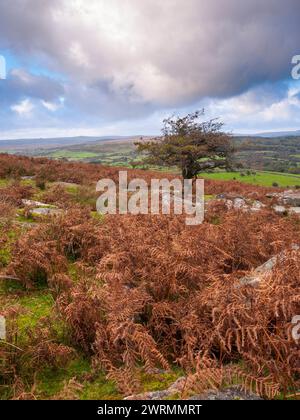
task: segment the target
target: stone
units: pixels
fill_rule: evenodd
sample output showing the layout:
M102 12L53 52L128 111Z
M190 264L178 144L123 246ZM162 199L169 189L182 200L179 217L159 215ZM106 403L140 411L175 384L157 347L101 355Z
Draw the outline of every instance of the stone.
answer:
M249 209L252 211L257 211L261 210L265 207L266 207L263 203L257 200L255 200L252 204L251 208Z
M58 181L54 183L53 182L53 186L60 186L64 188L79 188L80 186L80 185L75 183L69 182Z
M233 207L236 209L242 209L247 207L245 199L237 197L233 201Z
M160 391L148 392L129 396L124 398L124 400L161 400L168 397L169 395L168 390L162 390L164 391Z
M60 210L56 208L50 208L40 207L38 208L34 208L29 212L33 215L46 216L58 215L62 213L62 210Z
M182 392L186 383L186 377L181 377L177 379L168 389L169 392L172 393Z
M6 321L5 317L0 315L0 340L5 340L6 338Z
M25 206L43 207L53 208L57 208L56 206L52 205L48 205L48 204L37 201L32 200L22 199L22 204Z
M279 214L282 214L286 212L287 211L286 207L285 207L281 205L277 205L273 206L274 211Z
M287 210L289 210L289 213L296 214L300 214L300 207L291 207Z
M267 193L266 196L268 198L278 198L283 194L281 193Z
M201 394L194 395L186 399L189 400L195 400L193 401L202 400L262 400L262 398L255 394L250 392L245 392L239 385L235 385L224 389L216 390L210 390L206 391ZM165 390L149 392L133 395L124 398L124 400L158 400L169 399L176 394L180 394L183 390L184 385L186 381L186 377L181 377L173 384L169 388Z
M238 198L231 199L227 199L225 200L225 204L228 209L248 209L247 204L246 206L246 201L242 198L236 197Z
M285 191L282 195L282 202L286 205L292 206L295 207L299 207L300 205L300 192L292 191L294 190L288 190L290 191Z
M295 207L299 207L300 205L300 191L294 190L286 190L286 191L279 193L269 193L265 195L269 198L277 198L279 202L283 204L284 205Z
M234 386L221 390L209 390L201 394L193 396L187 399L191 400L262 400L262 398L252 393L243 391L240 386Z
M181 393L183 391L185 383L186 383L186 377L180 377L171 385L167 389L159 391L141 393L141 394L132 395L125 398L123 399L128 400L158 400L167 398L177 393Z
M240 197L236 197L232 199L227 198L226 200L225 198L225 204L228 209L242 210L247 211L259 211L261 210L266 206L261 202L256 199L253 203L251 200L247 200L244 198Z
M245 285L249 285L253 287L258 287L261 282L267 274L271 273L278 261L286 259L287 253L290 251L286 250L281 253L271 258L263 264L255 269L253 272L248 275L244 276L243 278L239 279L239 282L238 287ZM299 246L295 244L294 243L291 247L291 251L295 251L299 250Z

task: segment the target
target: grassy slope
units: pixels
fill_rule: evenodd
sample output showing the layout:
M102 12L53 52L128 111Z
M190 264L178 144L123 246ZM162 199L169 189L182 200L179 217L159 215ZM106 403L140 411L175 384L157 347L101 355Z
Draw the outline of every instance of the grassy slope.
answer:
M282 174L271 172L258 172L254 175L249 175L241 176L241 174L237 172L218 172L214 173L204 173L199 176L209 179L218 180L222 180L227 181L236 179L238 181L247 183L255 185L270 187L273 183L277 183L281 187L290 187L300 185L300 176L294 175Z
M58 150L52 154L52 157L57 158L62 158L79 159L92 158L97 156L97 154L92 152L78 151L60 150Z

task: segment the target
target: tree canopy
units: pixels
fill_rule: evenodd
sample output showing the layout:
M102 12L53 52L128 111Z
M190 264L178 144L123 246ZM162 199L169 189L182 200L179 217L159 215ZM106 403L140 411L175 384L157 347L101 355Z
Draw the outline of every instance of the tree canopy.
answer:
M200 122L200 117L204 115L204 110L191 113L183 117L171 117L164 120L163 123L162 136L149 140L143 140L135 143L138 152L146 155L145 160L148 164L163 166L176 166L180 168L183 178L187 179L195 177L198 173L217 168L223 168L228 171L231 167L231 159L233 152L233 148L231 136L222 131L223 123L215 119Z

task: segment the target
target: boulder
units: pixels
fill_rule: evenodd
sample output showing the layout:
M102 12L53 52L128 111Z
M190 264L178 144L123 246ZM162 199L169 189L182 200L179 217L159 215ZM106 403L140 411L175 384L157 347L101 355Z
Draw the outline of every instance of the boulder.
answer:
M210 390L198 395L193 396L188 399L190 400L262 400L262 398L252 393L243 391L240 386L233 386L222 390Z
M205 391L201 394L194 395L186 399L188 400L253 400L262 400L262 398L255 394L250 392L246 392L238 385L233 386L218 390L209 390ZM149 392L133 395L123 398L126 400L156 400L171 399L173 396L178 395L180 396L184 388L186 381L186 377L181 377L173 384L169 388L165 390Z
M30 212L34 217L34 215L43 216L49 216L58 215L62 213L62 210L55 208L51 208L40 207L36 208L33 208Z
M180 377L172 384L167 389L158 391L148 392L132 395L125 398L123 399L128 400L158 400L165 399L179 393L179 394L183 391L185 383L186 383L186 377Z
M250 200L245 198L241 196L236 196L225 194L220 194L216 197L218 201L223 201L228 209L242 210L247 211L258 211L262 210L265 206L263 203L258 200Z
M285 191L282 195L282 200L283 204L288 205L294 207L299 207L300 205L300 192L298 191L288 190L290 191Z
M252 204L250 208L251 211L257 211L261 210L265 207L266 207L263 203L257 200L255 200Z
M280 214L284 214L287 210L285 206L279 205L275 205L273 208L276 213Z
M80 185L75 183L69 182L58 181L53 183L53 186L59 186L63 188L79 188L80 186Z
M277 198L279 203L283 204L284 205L295 207L299 207L300 205L300 191L296 190L286 190L286 191L279 193L268 193L266 196L269 198Z
M290 213L295 214L299 214L300 216L300 207L290 207L289 210Z
M238 281L238 287L246 285L249 285L253 287L257 287L265 277L267 275L271 273L278 261L284 261L289 251L287 249L281 253L271 258L263 264L255 269L250 274L245 276ZM291 251L296 251L300 249L298 245L294 244L291 248Z
M37 207L41 207L56 208L56 206L52 205L51 205L37 201L25 199L22 199L22 204L25 206Z

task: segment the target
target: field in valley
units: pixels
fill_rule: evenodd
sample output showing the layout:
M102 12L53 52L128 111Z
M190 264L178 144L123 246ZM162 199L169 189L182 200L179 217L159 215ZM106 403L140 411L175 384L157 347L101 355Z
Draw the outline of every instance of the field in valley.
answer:
M29 147L26 142L25 145L21 141L15 141L12 146L9 142L0 142L0 152L6 152L17 154L23 154L31 156L37 156L74 161L80 161L88 163L97 163L105 165L118 166L122 166L130 168L135 167L143 169L164 169L162 168L156 168L143 164L143 160L142 156L137 154L135 149L134 142L140 140L140 137L136 136L131 138L102 139L90 138L76 138L62 139L59 146L59 139L53 139L40 141L40 147ZM247 136L243 137L234 137L235 153L234 164L241 169L237 171L242 173L248 170L257 172L274 173L285 175L300 175L300 144L298 136L292 136L268 138ZM270 174L269 180L267 175L261 176L257 179L250 178L249 181L253 182L258 185L266 185L270 186L274 181L283 186L294 185L292 178L287 180L280 178L272 180L272 175ZM233 176L243 182L247 182L247 177L241 179L238 174ZM174 172L176 168L170 168ZM170 169L164 168L165 172ZM218 177L222 175L212 175ZM226 175L231 179L230 175Z
M274 172L266 172L247 170L243 170L240 172L218 172L201 174L200 176L206 179L228 181L236 180L237 181L254 185L269 187L275 186L276 187L288 188L293 187L300 187L300 176L295 175L278 173Z

